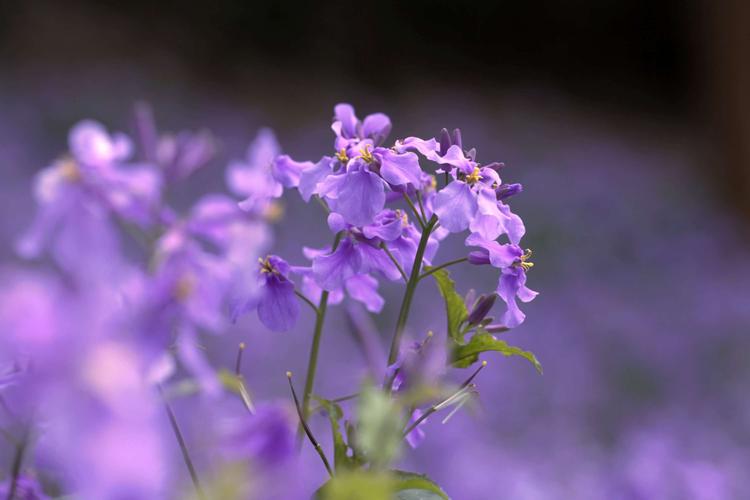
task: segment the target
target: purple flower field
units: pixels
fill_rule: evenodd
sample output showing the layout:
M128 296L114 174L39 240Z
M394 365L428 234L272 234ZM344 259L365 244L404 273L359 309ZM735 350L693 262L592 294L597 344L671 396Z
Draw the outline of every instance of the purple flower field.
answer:
M750 376L750 264L745 219L724 202L707 161L709 146L696 127L649 111L599 109L546 87L495 88L458 81L434 86L417 77L384 94L355 81L295 82L272 70L242 77L243 91L223 93L202 84L186 71L147 69L131 62L64 72L56 65L10 65L4 86L0 81L0 206L4 211L0 233L0 499L518 499L730 499L750 497L750 406L746 394Z

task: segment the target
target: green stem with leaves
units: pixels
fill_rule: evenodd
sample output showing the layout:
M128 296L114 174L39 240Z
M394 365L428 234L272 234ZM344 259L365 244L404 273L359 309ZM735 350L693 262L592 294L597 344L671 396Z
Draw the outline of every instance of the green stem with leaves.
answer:
M388 361L388 365L392 365L397 360L400 349L401 340L405 329L410 311L412 301L419 279L424 255L431 232L436 227L438 220L434 214L424 227L418 246L410 275L407 283L390 349ZM386 380L385 389L389 390L392 380Z

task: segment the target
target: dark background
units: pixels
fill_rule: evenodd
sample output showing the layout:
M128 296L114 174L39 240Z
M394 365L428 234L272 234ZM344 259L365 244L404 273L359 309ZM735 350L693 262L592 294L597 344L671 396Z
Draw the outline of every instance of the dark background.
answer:
M107 65L138 69L151 77L167 74L222 95L241 95L253 88L293 94L305 88L358 88L364 93L387 98L399 92L408 82L419 81L448 88L452 85L485 89L551 89L586 106L618 112L645 112L691 125L705 144L713 182L736 208L750 214L748 123L750 100L749 9L745 1L661 1L621 0L542 2L379 1L375 2L253 2L232 0L163 2L135 1L0 1L0 67L6 75L0 83L24 85L34 77Z

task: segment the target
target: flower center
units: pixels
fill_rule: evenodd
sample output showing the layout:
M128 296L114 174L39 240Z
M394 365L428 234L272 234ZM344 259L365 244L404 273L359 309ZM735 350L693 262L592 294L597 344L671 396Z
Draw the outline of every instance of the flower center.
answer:
M73 159L68 157L61 160L58 167L60 172L61 177L65 180L72 183L81 180L81 173L79 168Z
M466 181L467 183L472 185L479 181L481 177L480 172L480 168L475 166L472 172L472 173L466 176Z
M262 274L278 274L278 272L271 262L268 256L264 259L260 258L258 259Z
M341 162L346 164L349 160L347 153L345 148L341 148L338 152L335 153L335 157Z
M374 158L371 151L370 150L370 145L365 145L360 151L360 158L368 164L373 162Z
M403 226L405 227L408 226L409 222L408 221L408 217L407 213L399 209L398 208L395 212L397 218L400 218Z
M526 249L524 254L520 258L520 262L519 264L524 271L529 271L533 266L534 268L534 263L529 261L533 253L531 249Z
M175 284L174 289L174 296L178 301L183 302L187 300L194 292L196 288L196 280L194 276L190 273L186 273L179 278Z

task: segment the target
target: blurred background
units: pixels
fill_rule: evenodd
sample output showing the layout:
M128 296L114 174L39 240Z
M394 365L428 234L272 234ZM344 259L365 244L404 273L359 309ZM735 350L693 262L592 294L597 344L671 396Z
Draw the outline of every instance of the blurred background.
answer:
M480 161L505 161L504 181L523 182L526 191L512 203L527 225L526 245L534 249L536 264L528 283L542 295L526 307L528 321L510 335L510 341L534 351L546 369L540 378L521 360L492 358L480 381L481 406L475 414L460 413L445 425L433 418L425 445L405 456L402 467L427 471L454 498L750 498L750 400L750 287L750 3L739 0L511 2L400 1L295 3L235 1L127 2L0 1L0 208L3 212L1 258L16 263L11 242L32 220L31 178L65 149L67 129L82 117L96 118L115 130L130 130L132 103L144 99L153 105L159 125L166 130L209 128L221 140L218 160L197 174L178 202L187 207L200 192L224 190L223 168L231 158L241 158L260 126L273 127L284 150L296 159L316 160L331 148L330 119L335 102L352 102L361 116L381 110L395 123L392 137L436 135L441 127L462 128L465 146L477 148ZM246 378L259 398L287 397L283 370L303 371L310 333L305 322L281 340L250 318L210 347L217 362L229 362L239 339L248 342ZM363 368L342 310L335 311L323 343L324 361L318 380L320 393L333 397L353 392ZM283 222L275 226L276 253L301 263L300 245L324 245L331 239L321 215L289 195ZM411 323L414 336L443 328L442 306L432 285L423 285ZM454 271L460 289L492 290L494 278L474 268ZM390 303L376 322L385 337L391 332L401 291L395 284L382 287ZM438 262L462 255L461 241L441 247Z

